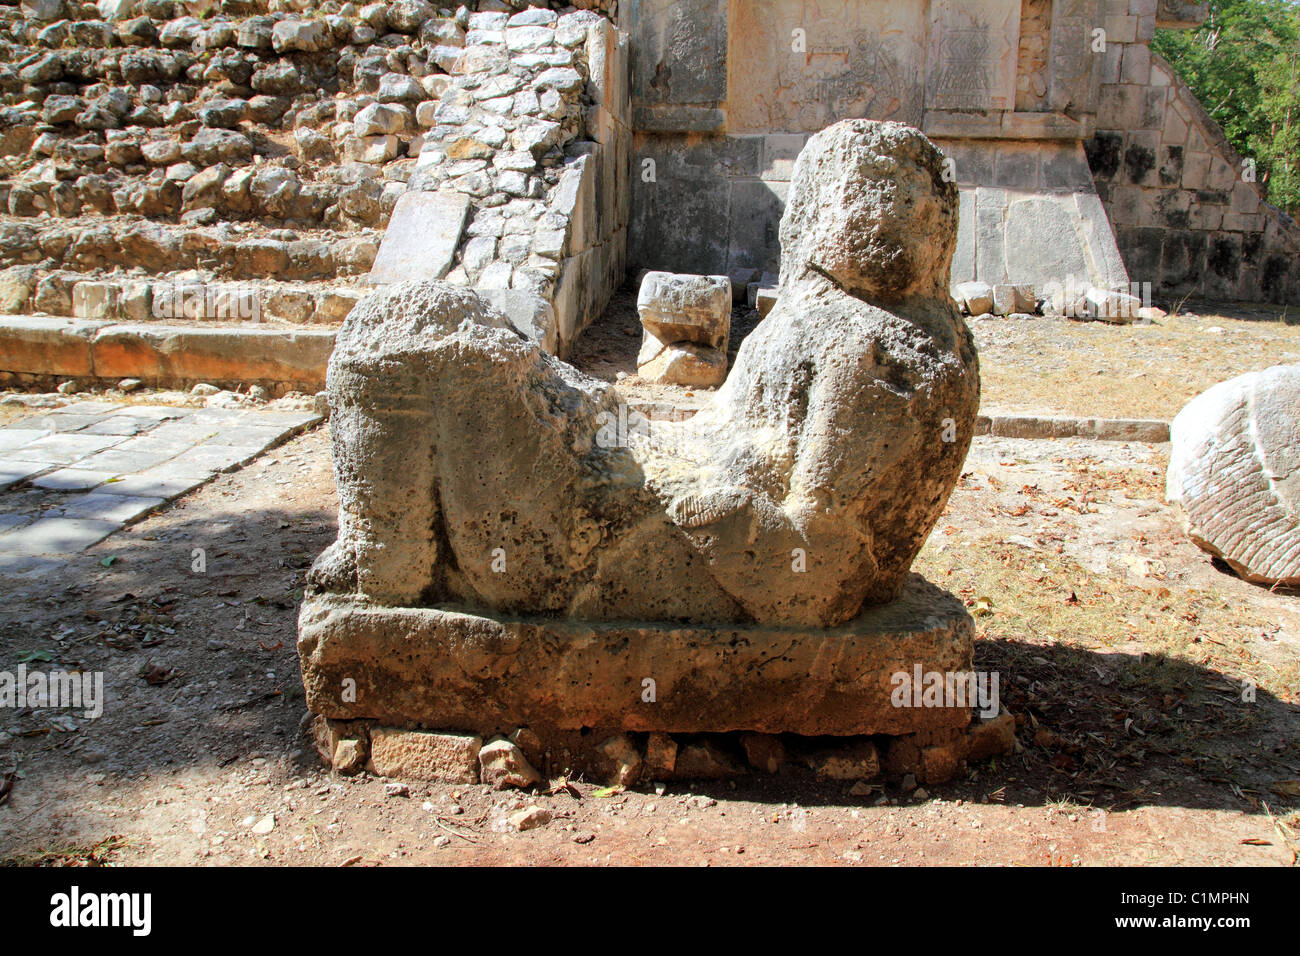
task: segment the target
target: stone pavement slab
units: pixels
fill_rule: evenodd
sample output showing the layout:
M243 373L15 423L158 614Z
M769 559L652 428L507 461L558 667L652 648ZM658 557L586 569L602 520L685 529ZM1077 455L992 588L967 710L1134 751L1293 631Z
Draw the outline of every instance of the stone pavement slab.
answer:
M42 429L46 434L58 432L74 432L104 420L108 416L104 414L66 415L57 415L51 413L40 416L24 419L0 431L6 431L12 429Z
M4 490L17 483L23 481L57 466L54 462L29 462L0 459L0 490Z
M50 414L62 415L75 414L103 414L129 406L124 403L120 403L92 400L82 400L51 410Z
M90 519L124 525L166 503L164 497L148 497L98 492L68 496L57 507L46 512L46 516L59 516L73 518Z
M158 422L168 419L182 418L191 413L192 409L162 405L155 406L145 405L131 405L129 406L121 406L119 410L121 414L128 415L133 418L146 418Z
M210 471L200 475L185 476L174 473L164 475L151 473L152 469L136 475L131 475L102 486L100 490L106 494L133 496L151 496L169 500L180 496L208 481L215 473Z
M21 555L73 554L84 550L122 527L120 522L68 517L43 517L29 525L0 535L0 552Z
M204 443L187 450L174 458L173 462L187 466L195 465L209 467L216 471L228 471L243 465L257 456L265 448L265 444L251 445L217 445Z
M117 530L210 480L215 474L240 467L295 432L320 420L316 412L249 408L193 408L84 401L24 418L0 429L0 553L0 573L35 573L52 561L78 553Z
M23 428L23 429L0 430L0 455L8 451L30 443L49 434L49 430Z
M0 534L26 524L31 523L29 517L21 514L0 514Z
M112 446L123 440L121 436L84 434L85 433L56 433L40 438L8 453L9 457L20 460L37 460L50 461L61 464L68 464L78 461Z
M150 429L156 424L156 420L126 415L113 415L105 419L95 422L82 430L80 434L89 434L131 436Z
M161 463L175 455L166 451L143 452L112 449L84 458L77 462L80 469L110 471L116 474L125 474L137 472Z
M71 491L88 490L104 483L115 477L118 473L111 471L102 471L68 468L63 468L40 476L32 480L33 486L58 491Z

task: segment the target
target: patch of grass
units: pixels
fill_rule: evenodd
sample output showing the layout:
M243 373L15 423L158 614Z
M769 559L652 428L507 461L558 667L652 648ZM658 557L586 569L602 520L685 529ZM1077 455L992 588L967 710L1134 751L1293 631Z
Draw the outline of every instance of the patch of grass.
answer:
M0 867L69 867L73 868L114 866L113 855L129 843L122 835L112 835L95 843L81 846L73 845L50 849L38 849L29 853L21 853L0 859Z
M1300 327L1289 323L1282 309L1217 307L1214 314L1168 316L1151 325L1120 326L1047 317L1025 320L986 319L972 324L980 350L983 409L1007 412L1042 412L1085 417L1170 419L1193 397L1218 382L1246 372L1280 364L1300 362Z

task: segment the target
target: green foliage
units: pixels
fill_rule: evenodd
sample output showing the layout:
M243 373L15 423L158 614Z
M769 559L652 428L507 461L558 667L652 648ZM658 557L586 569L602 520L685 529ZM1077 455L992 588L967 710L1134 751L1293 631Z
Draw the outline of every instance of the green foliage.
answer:
M1255 159L1260 181L1266 185L1270 201L1295 215L1300 212L1300 5L1293 0L1211 0L1208 20L1196 30L1158 30L1151 48L1169 60L1209 113L1222 126L1230 142L1243 156Z

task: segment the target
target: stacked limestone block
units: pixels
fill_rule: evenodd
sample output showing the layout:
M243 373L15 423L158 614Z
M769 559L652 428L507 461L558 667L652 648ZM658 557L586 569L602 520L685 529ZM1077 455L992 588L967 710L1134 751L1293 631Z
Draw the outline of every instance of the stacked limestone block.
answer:
M652 271L643 278L638 298L638 309L643 329L643 342L637 358L638 374L649 381L691 387L711 387L721 385L726 376L732 293L730 280L725 276L695 276Z
M1022 0L1016 87L1016 110L1020 112L1033 112L1047 109L1051 78L1051 33L1053 6L1052 0Z
M424 103L416 118L426 128L410 189L442 194L454 202L468 198L466 219L446 281L494 293L515 292L532 303L542 303L551 317L535 321L529 332L549 351L562 354L604 305L623 272L628 206L631 144L627 100L627 42L604 17L588 9L562 15L534 5L514 14L486 10L469 16L463 36L446 26L441 54L452 73L437 104ZM528 305L529 315L543 311Z

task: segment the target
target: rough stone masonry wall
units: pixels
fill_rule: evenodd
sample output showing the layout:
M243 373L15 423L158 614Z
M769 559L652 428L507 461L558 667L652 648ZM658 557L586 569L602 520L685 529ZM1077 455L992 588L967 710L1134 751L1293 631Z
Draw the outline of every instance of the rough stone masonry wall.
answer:
M480 8L505 16L525 4L483 0L453 9L415 0L359 5L328 0L111 0L0 0L0 311L130 320L258 317L292 323L339 323L362 292L357 285L373 263L382 229L414 170L424 138L420 117L429 121L457 61L471 14ZM200 290L215 309L156 310L157 293L172 296ZM607 0L579 0L577 6L608 10Z
M1053 0L1023 0L1021 14L1016 93L1016 111L1021 112L1038 111L1044 109L1051 82L1051 32Z
M1117 239L1133 282L1151 282L1154 289L1167 296L1197 295L1230 300L1300 302L1300 229L1289 216L1263 200L1259 184L1246 180L1243 160L1169 63L1135 37L1133 43L1110 42L1105 55L1098 131L1086 148L1092 173L1115 230Z
M438 102L422 104L418 119L427 129L409 188L443 195L453 223L462 217L454 203L469 203L445 280L477 289L513 314L524 313L519 324L552 353L565 353L584 327L601 312L624 272L629 189L628 40L598 13L584 10L560 15L543 7L528 7L518 12L484 11L470 14L460 53L450 65L450 79Z

